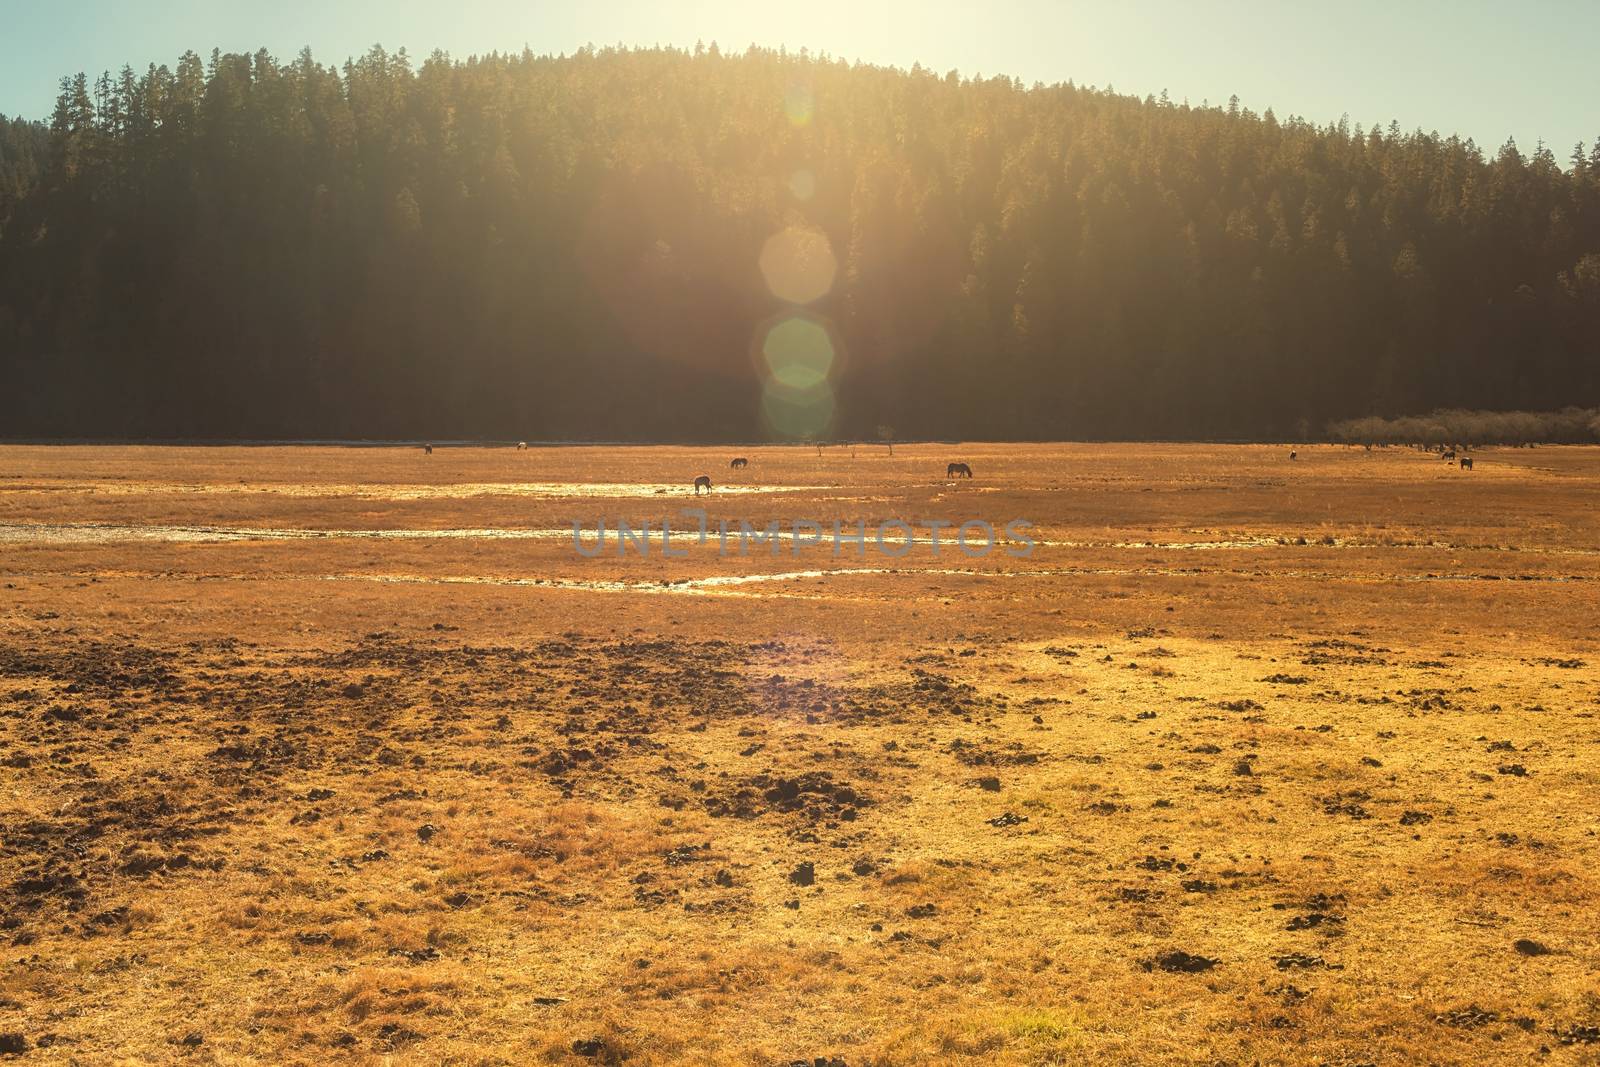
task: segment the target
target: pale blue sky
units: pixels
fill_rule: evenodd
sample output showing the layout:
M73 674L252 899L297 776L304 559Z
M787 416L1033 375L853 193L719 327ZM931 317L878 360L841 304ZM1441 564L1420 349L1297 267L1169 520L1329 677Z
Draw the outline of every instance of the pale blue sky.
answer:
M1533 0L1515 4L1465 0L1352 0L1338 3L1182 0L921 0L587 0L284 0L245 3L213 0L0 0L0 112L47 118L61 74L172 62L184 49L250 51L263 47L286 59L308 43L323 61L339 61L378 42L421 58L437 46L459 57L492 50L571 51L585 43L692 46L698 38L735 51L753 42L900 66L919 61L936 71L1015 75L1028 82L1073 80L1141 95L1167 89L1175 100L1222 102L1236 92L1247 107L1328 122L1347 112L1352 121L1461 133L1492 149L1513 134L1526 151L1543 138L1564 164L1574 142L1600 136L1600 0Z

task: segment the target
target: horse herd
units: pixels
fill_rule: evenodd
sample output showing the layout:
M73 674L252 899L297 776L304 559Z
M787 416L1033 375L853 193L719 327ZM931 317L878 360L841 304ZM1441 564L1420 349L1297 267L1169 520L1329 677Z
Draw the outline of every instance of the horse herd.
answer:
M1441 458L1447 462L1454 461L1458 462L1460 470L1465 471L1473 470L1473 458L1465 455L1458 457L1456 449L1442 451ZM1298 458L1297 450L1291 450L1288 458L1295 462Z
M974 476L969 464L962 462L950 462L947 466L946 479L962 477L970 479ZM702 490L708 493L713 490L713 484L709 475L702 474L694 478L693 491L697 496ZM740 456L732 459L729 465L730 470L743 470L748 468L750 461L748 457ZM425 455L432 455L434 450L432 443L425 443L423 447ZM528 449L527 442L519 441L516 446L517 451L524 451Z
M951 462L947 464L946 479L963 477L971 479L973 474L969 464L962 462ZM1463 455L1458 458L1456 450L1449 450L1442 453L1442 458L1446 461L1458 461L1460 471L1473 470L1473 457ZM713 484L709 475L702 474L694 479L693 490L697 496L703 490L708 493L713 490ZM743 470L748 468L750 462L747 457L740 456L732 459L729 465L731 470ZM1292 461L1298 461L1298 450L1291 450L1288 457ZM432 455L433 451L432 443L423 445L425 454ZM518 451L525 451L528 447L527 443L519 441L516 446Z
M969 464L961 462L952 462L947 465L946 478L964 477L969 479L974 477ZM703 490L708 493L713 490L713 484L709 475L702 474L694 479L693 490L697 496ZM748 468L750 462L748 458L740 456L731 460L729 466L730 470L743 470Z

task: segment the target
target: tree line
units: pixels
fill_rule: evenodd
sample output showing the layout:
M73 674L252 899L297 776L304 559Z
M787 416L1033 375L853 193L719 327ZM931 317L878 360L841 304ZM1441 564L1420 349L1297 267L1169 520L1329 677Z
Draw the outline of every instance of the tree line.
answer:
M1389 418L1373 416L1337 421L1327 428L1332 440L1368 446L1399 444L1425 446L1529 445L1542 443L1591 444L1600 441L1600 408L1570 407L1549 412L1438 410L1426 415Z
M7 219L13 208L37 184L48 146L49 131L42 123L25 119L19 116L13 119L0 114L0 223Z
M305 437L746 440L799 431L771 423L762 331L792 310L760 269L765 242L782 230L808 234L808 269L826 274L806 309L829 340L826 419L805 431L826 437L1055 439L1313 437L1332 421L1442 409L1549 409L1600 402L1600 147L1576 146L1564 167L1547 147L1485 151L1462 137L1297 118L1081 87L878 67L774 50L724 54L715 45L690 49L584 49L570 56L411 57L377 48L340 66L267 54L186 53L174 65L65 79L50 123L0 123L0 436Z

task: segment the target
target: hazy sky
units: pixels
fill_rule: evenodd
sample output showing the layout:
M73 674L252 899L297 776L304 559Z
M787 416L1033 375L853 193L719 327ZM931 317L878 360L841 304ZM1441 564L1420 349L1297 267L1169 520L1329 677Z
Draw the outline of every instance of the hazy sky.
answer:
M1232 0L1098 0L915 0L428 0L0 0L0 112L48 118L60 75L172 61L184 50L270 51L286 59L308 43L323 61L339 61L377 42L420 58L439 47L458 57L494 50L569 52L585 43L644 45L717 41L724 51L779 44L877 63L1019 77L1027 82L1068 80L1144 95L1167 89L1174 100L1222 102L1236 92L1247 107L1326 122L1348 113L1352 121L1461 133L1492 149L1513 134L1525 150L1544 138L1564 164L1574 142L1600 137L1600 0L1528 0L1515 4L1474 0Z

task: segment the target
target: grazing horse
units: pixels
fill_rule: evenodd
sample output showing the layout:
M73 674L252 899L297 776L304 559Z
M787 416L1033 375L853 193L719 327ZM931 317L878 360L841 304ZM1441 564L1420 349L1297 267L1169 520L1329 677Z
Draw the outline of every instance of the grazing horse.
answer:
M433 446L429 443L424 445L424 450L426 455L433 455Z
M1460 470L1469 470L1473 469L1473 459L1470 457L1462 457L1459 461Z
M1450 450L1442 453L1442 459L1449 461L1457 459L1455 450Z
M973 477L971 467L965 463L953 462L948 464L947 469L947 478L953 478L959 476L963 476L969 479Z
M730 464L730 469L743 469L748 467L749 461L746 457L737 457L732 460Z
M696 478L694 482L694 490L697 496L703 487L707 493L712 492L712 482L708 475L701 475Z
M517 445L517 451L523 451L527 450L528 446L525 441L519 441Z

